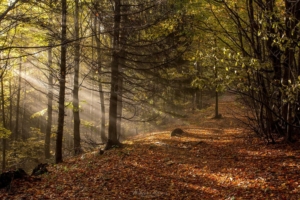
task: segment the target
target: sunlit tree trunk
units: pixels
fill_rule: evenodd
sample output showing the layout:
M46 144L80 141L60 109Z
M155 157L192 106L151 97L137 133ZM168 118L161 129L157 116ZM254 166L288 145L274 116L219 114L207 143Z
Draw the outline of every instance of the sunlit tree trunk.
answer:
M49 49L48 52L48 68L49 72L48 83L48 94L47 113L47 123L46 127L45 144L44 148L45 150L45 157L46 159L50 158L51 154L50 153L51 130L52 124L52 113L53 95L53 81L52 62L52 49ZM51 42L50 45L51 47Z
M47 117L46 128L45 139L44 150L45 158L48 159L51 157L50 151L51 137L52 124L53 118L52 114L53 110L53 73L52 64L53 60L52 55L52 48L49 48L48 51L48 68L49 72L48 79L48 87L47 106ZM49 22L52 23L52 16L50 13L50 17ZM49 47L53 46L52 45L52 42L49 42ZM52 8L52 0L50 2L50 8Z
M62 5L62 13L61 34L61 52L60 69L59 90L59 98L58 119L58 123L56 139L56 140L55 163L59 163L63 161L62 154L62 143L64 127L65 105L64 107L65 97L65 93L66 73L66 60L67 48L66 43L67 17L67 4L66 0L61 0Z
M101 80L100 78L99 80L98 86L99 90L100 103L101 105L100 104L101 112L101 119L100 132L101 140L102 142L106 142L107 140L107 138L105 134L105 107L104 94L102 85ZM98 69L99 77L101 76L100 73L101 73L101 69L102 68Z
M74 63L74 77L73 98L73 112L74 122L73 126L74 136L74 154L77 155L81 153L81 148L80 139L81 141L80 134L80 123L79 102L79 95L78 97L79 89L79 78L80 58L80 51L79 30L79 0L75 0L75 14L74 18L75 36L75 42Z
M20 122L21 120L19 131L18 135L19 134L22 138L23 140L27 139L28 135L29 134L25 131L24 130L24 126L26 122L25 121L29 118L26 118L26 107L27 91L26 93L27 88L26 84L24 84L23 89L23 93L24 95L22 101L22 114L20 115L21 119ZM25 78L26 76L26 72L27 74L26 67L23 69L24 73L23 71Z
M16 113L16 118L14 136L14 140L17 140L19 136L19 127L20 111L20 102L21 86L21 76L22 64L20 59L19 70L18 87L17 92Z

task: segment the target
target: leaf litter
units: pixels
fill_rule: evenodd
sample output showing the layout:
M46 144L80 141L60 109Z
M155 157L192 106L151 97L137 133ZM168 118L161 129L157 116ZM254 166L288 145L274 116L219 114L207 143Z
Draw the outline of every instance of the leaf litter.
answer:
M50 173L42 175L40 182L32 182L24 180L13 180L9 190L4 189L0 191L0 199L97 199L101 200L120 199L300 199L300 165L299 161L300 155L299 143L289 145L280 143L273 145L267 145L249 133L241 126L241 122L230 114L230 110L242 109L233 102L228 101L220 103L220 112L224 116L220 119L212 119L209 115L213 112L212 107L190 116L189 126L181 127L186 133L179 137L170 137L170 131L177 127L171 127L166 131L136 137L124 142L124 147L107 151L102 155L92 152L66 160L61 164L48 166Z

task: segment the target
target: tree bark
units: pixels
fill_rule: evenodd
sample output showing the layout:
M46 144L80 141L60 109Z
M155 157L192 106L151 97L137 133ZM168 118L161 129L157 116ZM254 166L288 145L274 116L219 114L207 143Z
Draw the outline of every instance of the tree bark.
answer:
M292 41L296 39L294 34L292 32L295 28L296 24L294 20L290 17L286 17L285 22L285 33L287 37L288 37L291 43L286 47L285 52L284 68L283 79L283 84L288 85L289 80L292 84L296 82L295 81L292 76L293 71L296 71L296 68L294 60L295 58L295 47L292 42ZM292 102L288 101L283 107L284 119L285 119L287 124L287 128L285 136L285 141L287 142L292 141L292 129L291 125L293 120L292 117ZM291 1L285 0L285 5L286 9L285 11L287 16L294 16L295 14L294 8L296 7L296 3ZM285 98L288 99L288 97L286 94Z
M12 88L11 79L9 79L9 97L10 95L9 102L9 108L10 106L9 111L9 124L8 126L10 130L13 130L12 115L13 117L13 103L12 92Z
M52 61L52 48L49 48L48 51L48 68L49 72L48 79L48 84L47 109L47 117L46 128L45 139L44 150L45 158L48 159L51 157L50 151L51 135L52 123L53 119L52 115L53 107L53 80ZM50 17L49 22L52 23L52 16L50 13ZM49 42L49 46L51 47L52 46L52 42ZM52 0L50 2L50 6L52 9Z
M6 129L6 125L5 112L5 102L4 93L4 89L3 76L1 79L1 105L2 123L4 128ZM2 138L2 171L4 171L6 167L6 140L7 140L6 138Z
M21 85L21 76L22 64L20 59L19 70L18 87L17 93L17 97L16 114L16 118L14 136L14 140L17 140L19 136L19 127L20 111L20 101Z
M95 18L94 23L94 27L95 37L97 48L97 61L98 69L97 67L98 73L98 84L100 103L101 112L100 127L100 133L101 141L103 142L107 142L107 138L105 134L105 107L104 94L102 84L102 75L101 56L101 44L100 37L97 33L98 29L97 18ZM100 30L100 26L99 24L99 28Z
M119 49L120 25L121 17L120 9L121 7L120 0L116 0L114 1L115 5L114 13L113 46L112 58L111 67L111 82L110 97L109 118L108 136L108 140L106 145L105 150L112 148L112 146L120 144L118 139L117 126L117 109L118 95L119 89L118 85L119 71L119 59L118 55Z
M52 62L52 49L49 49L48 52L48 68L49 72L48 83L48 94L47 113L47 123L46 127L45 144L44 148L45 152L45 158L48 159L51 157L50 150L50 145L51 139L50 141L51 135L52 120L52 116L53 92L53 81ZM51 42L50 45L51 47Z
M117 116L117 126L118 140L119 140L122 134L125 134L121 132L122 120L122 106L123 108L122 95L123 79L120 75L119 73L118 88L118 95Z
M58 120L58 124L56 142L56 146L55 163L58 163L63 162L62 153L62 146L63 134L64 126L65 106L64 107L65 99L65 93L66 73L66 58L67 48L66 43L67 17L67 4L66 0L61 0L62 6L62 17L61 44L61 57L60 70L59 91L59 99Z
M79 102L79 78L80 58L80 52L79 31L79 0L75 0L75 14L74 19L75 19L74 23L75 31L75 40L74 65L74 77L73 98L73 112L74 122L73 126L74 136L74 154L77 155L81 153L82 151L80 141L81 143L80 132L80 123Z
M124 48L124 47L120 49L120 55L121 59L119 59L119 65L118 70L119 68L118 85L118 92L117 119L117 125L118 141L123 133L121 132L122 122L123 101L123 78L122 73L124 73L123 68L124 65L125 67L125 63L124 59L126 55ZM128 7L123 6L122 8L123 9L119 11L122 12L122 19L120 19L123 25L122 27L120 24L120 30L121 28L120 35L120 43L123 47L126 43L127 33L126 26L128 22L128 11L129 11Z

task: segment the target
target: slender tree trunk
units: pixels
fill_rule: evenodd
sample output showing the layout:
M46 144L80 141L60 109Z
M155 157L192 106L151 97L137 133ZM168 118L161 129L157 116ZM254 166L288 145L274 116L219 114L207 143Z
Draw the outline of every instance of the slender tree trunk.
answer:
M80 123L79 102L79 78L80 58L80 52L79 31L79 0L75 0L75 14L74 19L75 19L74 23L75 31L75 40L74 65L74 77L73 98L73 108L74 124L73 129L74 127L74 154L77 155L81 153L82 152L81 148L80 139L81 141L80 134Z
M5 102L4 93L4 89L3 76L1 79L1 107L2 121L3 127L6 128L5 110ZM5 169L6 167L6 140L7 140L6 138L2 138L2 173Z
M219 107L218 105L219 101L219 97L218 99L219 95L217 90L215 93L215 118L219 118L220 117L219 112Z
M105 134L105 107L104 94L102 84L102 75L101 56L101 43L99 34L97 34L97 31L100 30L100 23L98 29L97 22L97 16L94 21L94 25L95 37L97 48L97 56L98 74L98 84L100 103L101 112L100 133L101 141L103 142L107 142L107 138Z
M11 131L13 127L12 119L13 111L12 113L13 109L13 105L12 90L11 79L9 79L9 97L10 95L9 102L9 108L10 106L9 113L9 124L8 126Z
M109 117L108 138L107 144L105 148L106 150L111 148L114 145L119 145L117 129L117 110L118 94L119 90L118 86L119 70L119 61L118 54L119 48L120 26L120 22L121 18L120 14L120 6L121 8L120 0L115 0L114 3L115 3L114 10L114 15L113 46L112 58L111 69L111 87L110 98Z
M19 134L24 140L27 139L28 135L26 131L24 131L24 128L25 120L27 120L26 116L25 118L26 110L26 102L27 94L26 90L27 90L26 84L24 84L23 88L23 92L24 96L22 102L22 114L20 115L21 119L22 120L18 120L21 121L19 130L20 128ZM24 73L24 76L26 76L26 68L23 69Z
M198 109L202 109L202 89L197 89L196 94L196 108ZM202 68L201 63L200 61L196 61L195 65L196 63L197 75L198 77L202 77ZM198 49L201 49L201 41L199 37L198 45Z
M65 93L66 73L66 58L67 48L66 43L67 17L67 4L66 0L61 0L62 6L62 17L61 44L62 42L61 49L61 57L60 70L59 91L59 101L58 120L58 124L56 142L56 146L55 163L58 163L63 162L62 153L62 146L63 134L64 126L65 106L64 107L65 99Z
M122 120L122 108L123 104L122 99L122 91L123 83L123 79L120 75L119 77L118 84L119 91L118 93L118 97L117 114L117 125L118 141L123 133L121 132Z
M294 63L295 57L295 47L293 44L289 44L285 51L284 72L284 77L283 81L286 86L290 80L293 85L294 82L294 78L293 80L292 73L297 70L296 69L295 62ZM284 106L284 116L287 123L287 128L285 137L285 141L287 142L292 141L292 129L291 125L293 120L292 117L292 102L287 101L289 102ZM285 25L286 35L290 40L296 40L294 33L293 35L293 31L295 28L296 24L294 20L291 20L291 17L287 17L285 21ZM296 2L285 0L286 11L286 15L289 16L294 16L295 12L294 8L296 7ZM288 99L288 97L286 94L286 99Z
M48 52L48 68L49 72L48 83L48 95L47 114L47 124L46 128L45 145L44 147L45 151L45 158L47 159L51 157L50 151L51 133L52 121L52 117L53 91L53 81L52 62L52 49L49 49ZM51 42L50 45L51 47Z
M4 138L2 140L2 172L5 171L6 165L6 140L8 139Z
M218 105L219 101L219 96L217 84L216 83L215 96L215 118L219 118L220 117L219 110L219 103ZM216 59L215 57L215 77L217 81L218 75L218 69ZM214 43L216 47L216 39L214 39Z
M100 131L101 141L103 142L107 142L107 138L105 134L105 109L104 94L102 85L101 80L100 78L99 80L99 84L98 82L99 90L100 103L101 105L100 104L101 112L101 122ZM101 76L100 73L99 76Z
M53 116L52 117L53 107L53 79L52 58L52 48L49 48L48 51L48 68L49 72L48 79L48 84L47 109L47 117L46 128L45 139L44 150L45 158L48 159L51 157L50 151L51 139L51 135ZM52 23L52 16L50 13L50 17L49 22ZM52 9L52 0L50 0L50 6ZM49 46L51 47L52 46L52 42L49 42Z
M21 60L20 58L19 70L18 87L17 93L17 97L16 114L16 121L14 135L14 140L17 140L19 136L19 126L20 110L20 102L21 86L21 75L22 65Z

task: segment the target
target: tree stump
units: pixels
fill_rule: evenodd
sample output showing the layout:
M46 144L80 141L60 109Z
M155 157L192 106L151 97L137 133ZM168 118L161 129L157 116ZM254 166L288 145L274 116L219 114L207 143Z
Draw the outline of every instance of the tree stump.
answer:
M37 176L48 172L48 169L46 167L49 165L46 163L41 163L36 167L34 168L31 175L33 176Z

